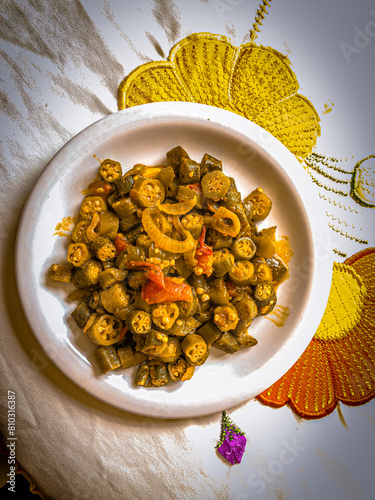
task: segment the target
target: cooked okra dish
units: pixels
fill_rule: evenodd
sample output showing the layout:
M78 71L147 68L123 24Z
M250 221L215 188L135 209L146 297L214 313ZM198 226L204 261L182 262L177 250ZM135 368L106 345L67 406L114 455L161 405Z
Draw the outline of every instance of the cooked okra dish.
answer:
M72 284L77 289L68 296L79 303L70 316L96 346L94 355L102 373L138 366L134 384L146 387L161 387L169 382L188 381L193 375L196 368L204 364L214 348L232 355L242 347L253 348L258 342L251 334L251 324L259 316L268 315L276 305L276 289L287 273L287 266L276 253L276 226L258 230L257 224L268 216L273 203L260 186L243 199L233 178L224 174L221 161L205 153L200 163L193 161L180 145L166 152L166 164L154 166L138 164L124 173L119 162L107 158L101 162L97 180L91 183L80 206L77 222L71 234L65 262L50 266L49 279Z

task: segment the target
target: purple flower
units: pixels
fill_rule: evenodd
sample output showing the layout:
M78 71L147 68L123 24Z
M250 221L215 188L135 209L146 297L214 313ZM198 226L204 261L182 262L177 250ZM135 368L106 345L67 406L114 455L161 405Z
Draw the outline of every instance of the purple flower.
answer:
M246 443L246 438L241 430L236 427L226 414L226 412L223 412L222 417L222 427L221 438L217 446L217 451L228 461L233 465L241 462L242 457L245 451Z

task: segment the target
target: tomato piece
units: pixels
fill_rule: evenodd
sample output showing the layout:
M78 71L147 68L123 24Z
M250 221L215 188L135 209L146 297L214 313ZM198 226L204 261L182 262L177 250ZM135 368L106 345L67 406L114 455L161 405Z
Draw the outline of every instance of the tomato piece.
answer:
M165 287L165 279L164 274L161 268L159 267L155 267L154 269L150 269L146 274L146 277L151 281L163 288Z
M150 268L146 273L146 277L151 281L160 286L158 287L165 288L165 281L164 274L161 268L157 265L153 263L140 261L128 261L127 267L131 269L134 268Z
M114 244L116 249L116 255L118 255L124 250L125 250L128 245L128 243L125 236L121 233L117 233L117 234L114 240Z
M125 335L128 331L127 327L125 326L122 330L119 337L119 340L121 340Z
M161 288L161 286L151 280L143 286L141 294L142 298L149 304L154 304L164 302L174 302L178 300L184 300L190 302L193 300L193 295L190 286L185 283L174 283L173 278L167 277L165 279L165 288Z

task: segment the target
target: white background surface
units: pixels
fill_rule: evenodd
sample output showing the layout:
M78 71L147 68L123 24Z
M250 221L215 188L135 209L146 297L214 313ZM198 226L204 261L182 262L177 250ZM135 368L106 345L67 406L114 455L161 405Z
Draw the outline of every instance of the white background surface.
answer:
M15 288L13 261L16 228L23 204L46 164L67 141L82 129L100 118L117 110L117 88L123 77L141 63L162 58L151 42L154 38L166 55L173 44L190 33L204 31L229 35L236 46L247 40L257 5L255 1L82 1L83 10L78 1L1 2L1 61L0 87L2 102L0 159L2 291L1 306L1 431L6 434L6 390L15 390L17 395L17 459L49 498L155 498L214 499L218 498L239 500L271 498L286 499L373 498L373 462L375 414L374 401L357 408L341 406L348 428L340 423L336 412L318 421L299 420L287 406L276 411L253 400L229 412L235 423L247 433L248 445L241 464L231 467L218 457L214 449L220 430L220 414L181 421L163 421L140 417L113 409L95 400L70 383L43 355L23 317ZM316 152L346 158L352 163L374 152L373 118L375 114L375 101L373 96L375 37L347 62L340 47L342 41L354 45L355 27L364 28L372 19L373 0L341 1L274 0L257 41L288 54L301 87L300 93L310 98L320 115L330 100L335 104L332 113L322 116L322 134L317 143ZM373 243L373 212L353 204L358 210L351 223L362 227L371 247ZM363 247L332 234L333 239L351 255Z

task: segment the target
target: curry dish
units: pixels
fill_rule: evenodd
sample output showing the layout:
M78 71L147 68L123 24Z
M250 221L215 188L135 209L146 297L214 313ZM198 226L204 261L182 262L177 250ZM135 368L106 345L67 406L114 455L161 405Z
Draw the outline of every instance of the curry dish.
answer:
M97 347L93 353L102 372L138 366L134 382L141 387L162 387L170 381L186 381L192 377L196 368L205 363L213 347L231 355L242 347L253 348L258 342L249 332L253 320L272 311L276 304L276 289L287 273L287 266L275 252L276 243L275 226L259 230L256 225L268 216L273 205L270 199L259 186L242 200L233 178L224 174L221 161L206 153L200 163L193 161L182 147L178 146L167 152L167 165L147 166L139 163L124 174L120 163L109 158L100 163L99 180L90 184L80 207L78 221L72 231L65 263L51 265L48 278L56 281L72 283L76 289L69 297L79 302L72 314L73 319Z

